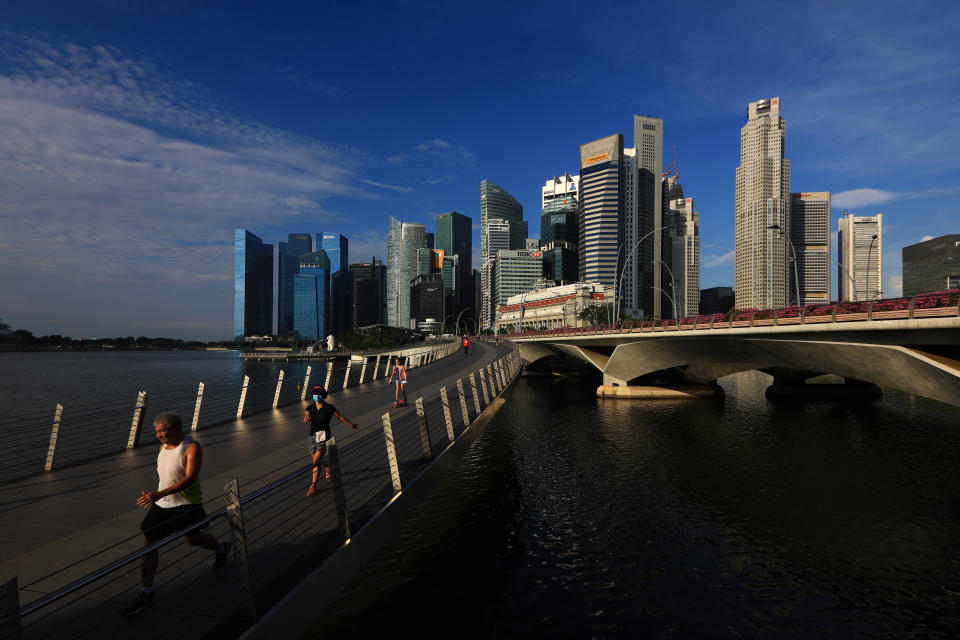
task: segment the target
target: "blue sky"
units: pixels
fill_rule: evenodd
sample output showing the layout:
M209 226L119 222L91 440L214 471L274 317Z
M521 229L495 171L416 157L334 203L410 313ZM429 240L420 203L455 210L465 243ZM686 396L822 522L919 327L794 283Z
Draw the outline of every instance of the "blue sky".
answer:
M844 206L860 216L884 212L884 291L899 294L901 248L927 237L960 232L960 44L960 5L953 2L498 3L418 2L285 3L92 0L78 2L6 2L0 14L0 317L15 328L85 337L144 335L213 340L232 334L232 229L243 226L274 244L291 232L337 231L349 236L351 261L385 256L388 215L433 226L433 216L453 209L479 220L479 183L486 178L506 188L524 205L532 236L538 235L540 186L556 173L576 173L579 144L620 131L632 145L632 116L642 113L664 118L664 164L678 146L680 181L701 215L701 285L732 285L734 175L739 159L739 134L750 100L780 96L793 191L832 191L835 220Z

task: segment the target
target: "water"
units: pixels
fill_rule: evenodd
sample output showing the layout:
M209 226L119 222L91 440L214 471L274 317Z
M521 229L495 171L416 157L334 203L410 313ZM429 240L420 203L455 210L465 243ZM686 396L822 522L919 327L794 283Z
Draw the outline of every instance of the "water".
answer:
M206 427L235 417L245 374L251 378L244 410L249 414L272 406L279 370L286 371L281 404L294 400L304 379L307 363L269 363L243 360L237 352L214 351L102 352L76 352L0 353L0 482L34 473L43 469L57 402L64 407L56 457L57 466L87 459L92 456L123 449L126 445L139 390L148 390L147 419L162 410L175 410L189 423L193 416L199 382L205 383L200 426ZM313 362L314 380L326 365Z
M875 403L770 404L762 395L769 377L754 371L724 379L725 401L633 401L596 399L592 385L576 380L522 379L512 390L506 404L454 472L315 623L307 637L349 633L363 638L411 624L464 637L853 637L956 637L960 622L960 432L954 407L892 391Z

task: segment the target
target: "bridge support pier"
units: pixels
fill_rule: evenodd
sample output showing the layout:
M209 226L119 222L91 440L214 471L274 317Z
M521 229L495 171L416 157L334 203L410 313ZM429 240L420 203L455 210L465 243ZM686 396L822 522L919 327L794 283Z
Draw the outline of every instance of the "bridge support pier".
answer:
M597 396L607 398L650 399L686 399L723 397L724 393L722 387L715 385L692 385L673 388L652 386L613 386L603 385L597 388Z
M841 399L845 400L854 399L863 399L872 400L882 397L883 393L881 388L875 384L851 378L837 378L840 382L816 382L817 378L800 378L789 376L775 376L774 381L766 390L765 394L768 399L803 399L820 400Z

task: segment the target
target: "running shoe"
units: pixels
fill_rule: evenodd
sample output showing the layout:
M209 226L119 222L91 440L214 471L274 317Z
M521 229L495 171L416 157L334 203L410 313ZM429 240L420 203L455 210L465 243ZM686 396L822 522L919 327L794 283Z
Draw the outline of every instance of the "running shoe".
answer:
M229 554L232 547L232 542L222 542L221 550L216 552L213 567L215 570L223 567L226 563L229 557Z
M325 471L325 479L329 480L332 477L331 472L329 468L328 467Z
M141 591L131 604L126 607L123 612L123 616L134 616L152 605L154 601L154 592L149 592L149 593Z
M316 485L312 484L311 484L306 494L308 497L313 496L317 493Z

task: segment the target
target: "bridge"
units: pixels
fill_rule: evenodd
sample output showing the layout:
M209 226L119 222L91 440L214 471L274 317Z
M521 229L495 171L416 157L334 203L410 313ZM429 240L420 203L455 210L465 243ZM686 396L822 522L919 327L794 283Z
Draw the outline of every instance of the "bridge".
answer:
M959 290L901 299L758 311L748 310L725 317L721 315L633 323L615 327L565 328L507 334L517 345L525 368L547 357L564 356L579 360L602 373L603 383L597 394L619 396L659 395L642 385L651 379L669 377L682 393L715 383L718 378L746 370L762 370L774 376L774 388L797 387L822 374L837 374L855 385L856 381L897 389L960 406L960 318L958 312ZM663 395L677 395L665 389Z

